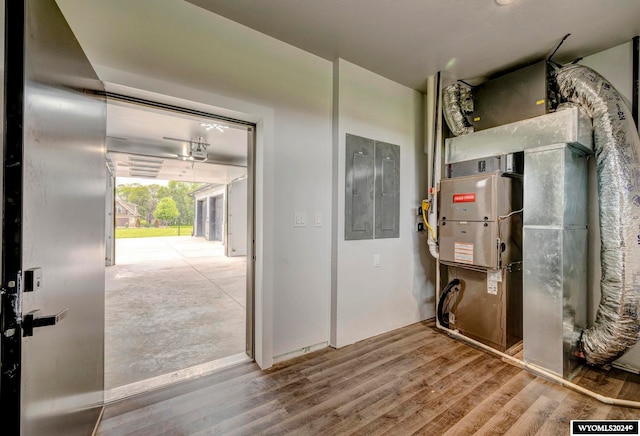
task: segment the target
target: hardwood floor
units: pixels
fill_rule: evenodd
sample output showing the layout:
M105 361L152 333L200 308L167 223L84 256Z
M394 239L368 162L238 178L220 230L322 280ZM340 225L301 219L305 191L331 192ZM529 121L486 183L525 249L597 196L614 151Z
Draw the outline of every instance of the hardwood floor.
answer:
M123 435L300 434L352 434L369 436L383 434L466 435L470 434L551 435L569 434L569 420L574 419L640 419L640 410L611 406L561 387L502 361L498 358L454 340L434 328L431 323L418 323L338 350L324 349L261 372L255 364L245 364L185 383L107 406L97 435ZM620 371L611 376L602 372L586 370L578 376L583 384L598 385L603 394L640 400L640 392L634 376Z

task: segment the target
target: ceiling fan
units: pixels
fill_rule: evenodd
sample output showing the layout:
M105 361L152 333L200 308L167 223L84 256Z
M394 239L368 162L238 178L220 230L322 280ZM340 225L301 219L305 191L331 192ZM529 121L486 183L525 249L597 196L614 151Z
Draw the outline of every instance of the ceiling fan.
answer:
M185 144L189 144L188 154L177 154L184 160L189 160L193 161L204 162L208 160L207 148L211 144L203 142L204 137L200 137L196 140L189 140L167 137L163 137L163 139L178 142Z

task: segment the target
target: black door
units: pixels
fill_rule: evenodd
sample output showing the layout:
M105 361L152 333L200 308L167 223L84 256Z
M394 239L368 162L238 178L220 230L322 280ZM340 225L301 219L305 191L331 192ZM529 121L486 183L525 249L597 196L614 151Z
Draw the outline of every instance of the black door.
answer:
M2 414L2 434L45 435L91 435L103 403L104 269L105 150L106 106L103 97L95 97L102 86L59 10L54 0L5 0L5 75L3 195L2 310L1 328L2 368L0 384L0 406Z

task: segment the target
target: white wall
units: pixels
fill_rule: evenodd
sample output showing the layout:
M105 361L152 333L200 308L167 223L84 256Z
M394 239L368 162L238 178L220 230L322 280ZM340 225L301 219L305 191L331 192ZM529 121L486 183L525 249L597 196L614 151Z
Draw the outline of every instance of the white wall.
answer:
M256 199L256 360L263 367L271 366L274 357L328 341L330 294L330 233L332 153L332 63L184 2L173 0L114 0L108 1L58 0L58 4L99 75L109 89L152 99L177 103L258 123ZM324 225L293 228L294 211L304 211L312 218L316 212L323 218Z
M426 194L426 157L423 152L423 95L340 59L334 64L187 3L171 0L57 0L77 37L109 91L200 109L257 123L256 239L256 360L262 367L328 343L341 346L434 316L433 262L426 250L425 235L416 233L416 209ZM346 132L401 146L400 238L366 241L344 241L344 140ZM307 223L305 227L293 227L294 212L306 213ZM373 254L381 255L381 267L373 269ZM321 225L314 223L317 214Z
M333 254L334 270L331 345L339 347L434 316L435 298L433 283L434 262L427 252L425 234L416 232L416 210L427 193L426 156L423 151L423 95L343 60L338 60L334 68L334 116L334 246ZM400 146L400 238L349 241L344 241L345 185L345 137L347 133L395 144ZM375 254L380 255L380 267L374 268L373 259Z
M248 220L247 222L248 182L247 177L243 177L230 183L227 187L227 239L226 256L246 256L248 239L247 236Z
M633 55L632 51L633 47L631 41L584 58L579 63L595 70L609 81L618 91L627 105L631 110L632 90L632 67Z

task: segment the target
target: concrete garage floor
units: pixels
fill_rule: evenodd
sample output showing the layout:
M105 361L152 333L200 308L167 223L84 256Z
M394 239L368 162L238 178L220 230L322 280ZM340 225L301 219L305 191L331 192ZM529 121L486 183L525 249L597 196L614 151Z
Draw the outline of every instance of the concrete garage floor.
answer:
M105 347L105 389L111 389L240 353L245 352L246 257L224 257L224 247L219 243L189 236L175 237L120 239L116 240L116 266L106 268Z

